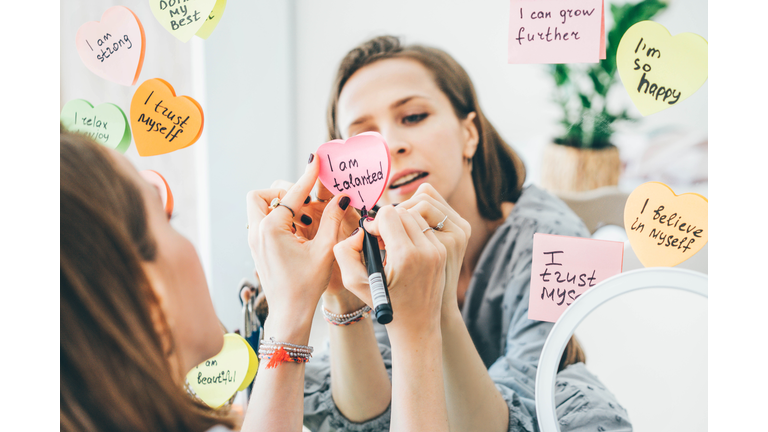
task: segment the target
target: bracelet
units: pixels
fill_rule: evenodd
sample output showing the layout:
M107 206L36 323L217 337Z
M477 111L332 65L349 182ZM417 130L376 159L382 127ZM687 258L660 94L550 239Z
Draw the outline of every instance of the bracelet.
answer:
M269 359L266 369L275 368L284 362L307 363L312 356L313 346L296 345L285 342L279 342L275 341L274 337L270 337L269 342L263 341L260 343L258 357L260 359Z
M366 305L359 310L345 314L334 314L323 307L323 314L326 321L331 324L337 326L346 326L357 322L363 319L371 312L371 308Z

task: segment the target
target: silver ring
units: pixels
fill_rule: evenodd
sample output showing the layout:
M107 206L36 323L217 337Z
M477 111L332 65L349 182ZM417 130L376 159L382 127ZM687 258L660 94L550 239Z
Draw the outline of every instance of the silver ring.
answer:
M320 202L321 203L327 203L331 201L331 199L325 200L326 199L322 199L316 196L316 201Z
M295 213L293 209L286 205L280 202L280 199L276 197L271 202L269 207L273 209L275 209L280 206L282 206L286 208L291 212L293 217L295 217Z
M423 228L422 233L424 233L429 230L434 230L434 228L430 227L428 227L424 229Z
M441 230L443 227L444 229L444 223L447 219L449 217L445 216L445 218L432 229L437 230Z

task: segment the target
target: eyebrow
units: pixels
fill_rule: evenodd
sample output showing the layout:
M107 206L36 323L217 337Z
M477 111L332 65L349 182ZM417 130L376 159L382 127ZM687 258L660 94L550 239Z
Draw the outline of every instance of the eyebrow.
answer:
M389 109L392 110L397 108L403 105L416 98L428 99L427 97L419 95L411 95L396 101L390 105ZM372 116L367 115L360 117L350 124L347 129L353 126L363 123L368 120Z

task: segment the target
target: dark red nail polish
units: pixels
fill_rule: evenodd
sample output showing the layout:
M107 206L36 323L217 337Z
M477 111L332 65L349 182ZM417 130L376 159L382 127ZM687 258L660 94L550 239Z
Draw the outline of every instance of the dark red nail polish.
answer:
M355 229L350 235L350 237L353 236L357 233L358 233L359 229L359 227Z
M339 201L339 206L342 210L346 210L346 209L350 203L351 199L347 196L343 196Z
M306 225L310 225L312 222L312 218L305 214L301 216L301 221Z
M309 196L305 199L304 204L309 204L311 200L311 196Z
M311 153L308 160L308 164L312 162L314 158L314 153Z
M293 234L294 233L296 233L297 229L295 225L295 223L292 223Z

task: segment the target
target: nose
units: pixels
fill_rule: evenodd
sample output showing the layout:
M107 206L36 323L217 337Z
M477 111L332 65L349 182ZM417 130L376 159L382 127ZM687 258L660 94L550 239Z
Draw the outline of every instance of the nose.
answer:
M412 147L408 141L400 134L395 131L391 130L382 130L381 133L388 145L391 157L399 155L401 156L410 153Z

